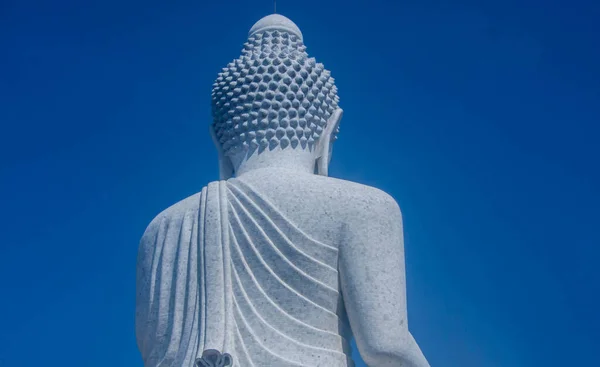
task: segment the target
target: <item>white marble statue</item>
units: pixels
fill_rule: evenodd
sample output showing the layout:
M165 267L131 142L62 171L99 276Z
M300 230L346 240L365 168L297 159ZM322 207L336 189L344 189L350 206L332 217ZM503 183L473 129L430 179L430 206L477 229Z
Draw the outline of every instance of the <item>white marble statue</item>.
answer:
M198 193L165 210L152 221L143 236L138 256L136 323L137 341L146 367L215 366L258 367L273 366L338 367L355 365L350 357L349 342L353 336L367 366L429 366L408 329L406 303L402 218L398 205L389 195L375 188L326 176L327 170L342 111L338 106L337 89L329 72L306 53L301 32L293 22L281 15L270 15L260 20L251 29L241 57L230 63L219 75L213 87L212 97L214 122L210 129L219 152L221 180L209 184Z

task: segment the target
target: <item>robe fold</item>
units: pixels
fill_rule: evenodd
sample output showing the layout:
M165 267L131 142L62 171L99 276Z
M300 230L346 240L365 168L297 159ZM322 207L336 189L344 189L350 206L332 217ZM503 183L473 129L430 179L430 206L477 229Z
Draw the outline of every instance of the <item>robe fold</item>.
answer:
M338 250L334 246L315 240L292 223L262 194L240 179L212 182L200 192L167 209L152 221L142 238L138 256L136 330L138 345L146 367L192 367L207 349L230 354L235 367L264 366L352 366L347 340L350 334L341 307L337 266Z

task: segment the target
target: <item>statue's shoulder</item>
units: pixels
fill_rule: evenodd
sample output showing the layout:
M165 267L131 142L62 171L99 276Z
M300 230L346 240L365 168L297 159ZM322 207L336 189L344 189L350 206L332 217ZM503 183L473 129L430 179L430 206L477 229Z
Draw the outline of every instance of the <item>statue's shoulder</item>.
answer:
M326 186L336 191L343 199L348 200L359 205L383 205L396 206L398 205L395 199L388 193L378 188L371 186L351 181L329 177L322 177L329 182Z
M392 196L380 189L370 186L350 181L327 176L308 174L291 173L283 170L265 170L261 171L250 172L241 179L271 197L281 201L298 199L305 203L305 206L312 208L326 207L328 212L333 210L336 217L341 218L349 216L360 217L354 214L373 214L384 215L399 211L398 204Z
M176 203L165 209L161 212L152 220L151 224L155 222L166 220L171 220L182 217L187 213L192 210L197 210L199 205L200 197L201 193L199 192Z
M192 215L196 215L201 204L200 201L202 190L170 206L162 211L152 219L145 231L144 236L150 235L158 230L162 226L173 224L182 220L185 216ZM216 183L215 181L207 185L203 190L207 187Z
M400 208L396 200L388 193L378 188L350 181L327 177L325 178L329 183L328 187L336 195L332 195L341 211L349 214L351 218L362 220L366 217L376 218L379 217L401 217Z

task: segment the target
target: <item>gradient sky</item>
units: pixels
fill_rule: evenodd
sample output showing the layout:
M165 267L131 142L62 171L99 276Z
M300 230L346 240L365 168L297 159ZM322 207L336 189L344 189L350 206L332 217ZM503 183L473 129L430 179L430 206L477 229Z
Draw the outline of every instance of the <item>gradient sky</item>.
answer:
M443 1L430 0L374 1L278 0L278 11L294 20L303 31L309 53L333 72L345 112L332 162L332 176L376 186L390 193L400 203L405 219L409 317L410 328L433 367L529 367L600 366L599 272L600 218L599 126L600 118L600 2L563 0ZM149 221L162 209L200 190L205 184L218 178L217 158L208 133L211 85L221 67L238 56L251 24L272 11L272 1L1 0L0 5L0 273L0 367L141 366L134 335L135 262L139 239Z

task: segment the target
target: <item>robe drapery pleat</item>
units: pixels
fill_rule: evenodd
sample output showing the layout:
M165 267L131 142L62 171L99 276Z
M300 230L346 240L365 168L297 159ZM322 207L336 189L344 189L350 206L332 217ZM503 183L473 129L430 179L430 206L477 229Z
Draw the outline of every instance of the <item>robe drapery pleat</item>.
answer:
M169 208L154 219L143 236L138 256L136 330L139 347L146 367L167 367L192 366L205 350L212 349L232 355L233 366L245 367L254 366L351 366L345 322L338 317L339 295L336 248L313 239L292 223L264 196L239 178L211 183L199 193Z

